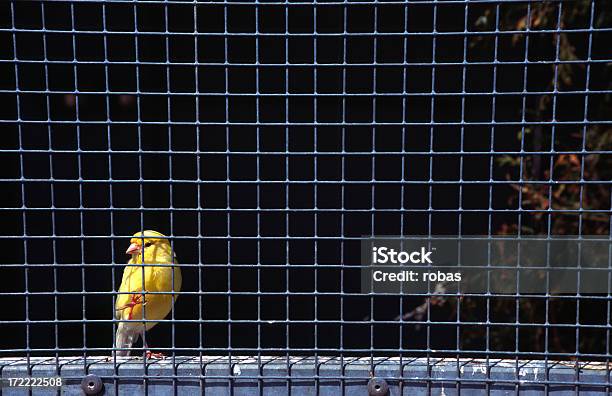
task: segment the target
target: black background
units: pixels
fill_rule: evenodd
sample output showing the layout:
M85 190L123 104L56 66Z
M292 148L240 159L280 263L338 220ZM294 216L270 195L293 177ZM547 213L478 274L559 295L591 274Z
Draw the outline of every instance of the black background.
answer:
M304 349L456 349L457 325L375 324L363 320L390 321L421 303L423 299L340 295L359 291L359 272L348 269L359 264L359 237L364 235L453 234L492 234L503 224L516 223L520 210L508 206L508 197L516 192L507 184L486 183L506 177L488 151L520 151L519 126L507 123L521 121L523 96L528 110L536 105L537 95L522 95L524 77L527 91L543 91L552 66L530 64L525 76L525 40L513 41L513 35L450 35L443 32L479 31L477 22L491 5L465 4L437 5L434 37L433 4L269 5L192 5L46 3L43 12L38 1L0 4L0 27L24 29L14 35L4 29L0 37L1 59L13 59L15 42L17 63L1 62L2 129L4 153L3 208L4 236L2 279L2 347L9 355L22 354L24 348L109 348L112 344L113 297L108 293L118 287L129 236L143 227L171 235L183 273L183 292L174 309L175 326L163 322L147 334L153 348L205 348L204 353L222 352L228 348L277 348L267 353ZM560 119L581 120L584 114L583 95L560 97L557 110ZM551 62L550 34L532 34L528 59ZM431 320L455 321L449 307L432 312ZM596 40L592 48L595 58L605 45ZM372 36L371 32L401 33L405 34ZM94 33L68 34L73 28ZM515 94L491 96L493 90ZM101 34L104 19L110 34ZM49 322L24 324L26 319ZM461 90L481 95L461 96ZM345 264L344 274L333 265Z

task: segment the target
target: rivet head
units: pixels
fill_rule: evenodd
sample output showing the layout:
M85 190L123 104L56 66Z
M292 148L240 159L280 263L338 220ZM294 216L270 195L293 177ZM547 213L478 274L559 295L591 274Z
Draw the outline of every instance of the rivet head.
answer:
M378 378L371 378L368 382L368 394L371 396L384 396L388 395L389 391L389 387L387 383L384 379Z
M81 387L85 393L85 394L90 395L96 395L100 393L103 388L103 383L99 376L92 374L88 374L81 382Z

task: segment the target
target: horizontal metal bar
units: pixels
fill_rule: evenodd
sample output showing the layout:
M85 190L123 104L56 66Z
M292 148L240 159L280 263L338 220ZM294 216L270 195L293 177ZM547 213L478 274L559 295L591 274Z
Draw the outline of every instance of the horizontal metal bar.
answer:
M397 5L433 5L440 7L446 4L454 4L481 3L485 4L490 3L506 3L510 4L531 3L538 3L542 0L446 0L442 1L436 0L387 0L383 1L377 0L332 0L328 1L314 0L307 1L301 0L296 1L286 0L254 1L234 0L148 0L144 2L140 0L105 0L105 2L110 3L131 4L140 6L151 5L181 5L189 7L206 5L213 6L223 5L226 6L247 6L254 7L277 6L283 5L288 6L359 6L376 5L374 6ZM101 0L61 0L68 3L99 3Z
M311 264L299 264L288 262L280 264L262 263L253 264L235 263L229 261L221 263L186 263L166 264L156 263L154 267L197 267L202 269L220 267L231 269L254 269L281 268L288 270L302 268L308 268L312 270L328 270L336 268L348 271L360 271L362 263L358 262L346 262L343 264L333 264L329 262L317 260ZM141 267L146 264L129 264L112 262L106 263L42 263L38 264L28 263L3 263L3 267L8 267L31 268L40 269L48 266L60 268L63 267L73 268L90 267ZM464 269L481 269L484 271L490 270L513 269L544 270L551 269L547 266L524 265L502 265L497 264L469 265L462 264L457 268ZM555 265L553 269L558 270L565 269L570 270L609 271L609 268L598 268L586 266L561 266ZM214 292L195 292L181 291L173 294L199 294L216 293ZM378 264L376 268L397 268L397 265L386 265ZM34 292L26 291L19 294L37 294L54 293L52 292ZM92 294L118 294L115 292L92 292ZM165 292L146 292L147 294L168 294ZM90 237L84 236L80 240L88 240ZM345 238L337 237L338 243ZM12 294L7 292L0 292L0 295L7 294ZM85 293L85 291L74 292L75 294ZM287 291L280 294L291 294L291 292ZM317 294L317 291L313 291L309 294ZM257 294L261 292L253 292L247 294ZM391 295L396 295L399 293L388 293ZM182 239L180 236L173 239ZM201 240L206 240L206 237L202 237ZM600 242L609 242L607 239ZM230 292L219 292L225 294ZM452 293L448 295L457 295ZM0 240L4 239L0 236ZM119 239L115 237L111 239Z
M426 92L388 92L354 93L341 92L333 93L316 92L312 93L290 93L292 92L278 93L252 92L250 93L234 92L213 92L199 91L187 92L165 91L114 91L110 90L104 91L66 90L33 90L11 89L0 89L0 93L19 94L35 94L46 95L61 94L65 95L69 94L80 95L123 95L146 96L183 97L240 97L273 98L278 97L283 98L300 97L317 98L321 97L344 98L357 97L362 98L395 97L403 98L408 97L438 96L445 97L449 96L472 97L534 96L549 95L555 96L580 95L611 94L612 90L559 91L505 91L483 92L442 92L438 91Z
M312 241L321 240L330 240L337 241L341 240L348 241L360 241L365 240L363 236L356 237L343 235L333 236L320 236L316 235L310 236L293 236L289 235L283 236L251 236L221 235L211 235L209 236L169 236L163 237L169 240L175 239L188 240L213 240L217 239L228 240L285 240L289 241L294 240L308 240ZM80 240L101 239L109 240L123 238L119 236L113 236L89 235L85 236L67 235L62 236L54 235L27 235L2 235L0 239L18 239L22 240L33 239L76 239ZM134 238L133 237L122 237L126 239Z
M604 354L569 352L564 353L547 351L534 352L526 351L500 351L484 349L480 350L467 348L463 349L439 349L423 348L419 349L399 348L340 348L328 348L323 347L316 349L319 356L342 353L348 358L354 358L358 354L367 354L376 357L387 355L391 356L417 354L421 356L425 354L432 356L443 356L447 355L474 358L486 355L492 357L508 357L512 359L533 357L542 358L545 354L550 358L549 362L554 362L558 358L600 359L604 360L610 355ZM223 353L227 356L232 356L236 353L252 353L257 349L261 355L268 354L304 354L311 357L313 348L239 348L235 347L219 348L197 348L177 347L174 351L184 353L188 352L203 353ZM44 353L78 353L82 354L91 353L108 353L115 348L88 348L43 348L3 349L0 353L4 355L29 352Z
M514 156L557 155L587 155L612 154L612 150L569 150L559 149L544 151L540 150L532 151L446 151L392 151L374 150L370 152L356 151L251 151L230 150L220 151L197 150L193 151L179 150L148 150L144 149L134 150L120 150L116 149L100 150L83 148L71 150L65 149L3 149L0 153L41 154L67 154L86 155L90 154L117 155L145 155L154 154L169 155L224 156L279 156L283 157L302 156L322 157L335 156L343 157L360 156L428 156L483 156L501 156L510 155Z
M559 59L514 61L506 60L478 61L463 61L459 62L445 61L437 61L433 59L429 62L417 62L413 61L397 62L377 62L371 63L353 62L319 63L314 60L310 63L290 62L267 63L263 62L237 62L223 61L215 62L207 61L197 62L175 61L164 61L138 60L131 61L106 59L102 60L52 59L14 59L0 59L0 63L23 64L60 64L77 66L78 65L129 65L138 66L142 65L171 67L176 66L196 66L227 67L249 67L260 68L264 67L295 68L325 68L329 67L344 68L355 68L362 67L373 68L422 66L431 67L458 66L471 66L538 65L589 64L609 63L610 59L575 59L563 60Z
M158 211L169 212L226 212L233 213L237 212L258 213L290 213L297 212L313 214L322 213L385 213L429 213L433 212L440 213L500 213L511 214L534 213L544 213L576 215L583 214L611 214L610 209L541 209L519 208L504 209L484 208L480 209L468 208L443 209L433 208L416 209L412 208L379 208L357 209L335 208L321 208L317 207L307 208L292 208L286 207L280 208L229 208L179 207L162 208L146 207L118 207L100 208L70 207L23 207L6 207L0 208L0 212L76 212L116 212L135 211L154 212ZM200 237L204 240L209 236L204 235ZM588 221L588 216L582 219ZM428 182L422 185L427 186ZM63 235L53 235L59 237Z
M549 241L558 240L557 237L563 237L562 241L601 241L606 242L610 240L607 235L584 235L572 237L568 235L566 240L565 235L556 235L552 234L548 236L542 235L517 235L507 234L500 235L494 234L490 236L479 237L472 235L462 235L463 240L498 241L518 241L522 240L537 241ZM88 239L93 238L116 239L133 239L134 235L120 235L116 234L104 235L69 235L59 236L54 233L49 235L16 235L10 237L29 238L73 238ZM409 236L400 236L392 235L384 236L384 240L414 240L421 241L425 238L433 240L448 240L449 236L439 235L421 235L413 234ZM173 240L174 239L197 239L216 238L220 236L190 235L174 235L163 236L163 239ZM346 238L360 240L365 240L376 237L373 235L363 235L359 237L338 236L334 239L341 240ZM244 238L241 236L234 236L228 235L222 237L231 238ZM314 239L319 236L314 236L309 239ZM455 236L450 236L451 239L457 238ZM292 237L288 235L284 237ZM600 238L595 237L600 236Z
M34 178L25 178L1 178L0 182L43 183L106 183L110 182L118 184L121 183L140 183L144 184L149 183L197 184L237 184L241 185L254 184L260 185L271 184L284 184L288 185L295 184L299 185L304 184L312 185L321 184L344 185L408 184L447 185L451 184L470 185L589 185L605 185L612 184L612 180L558 180L554 179L548 180L291 180L287 179L283 180L221 180L213 179L209 180L185 179L80 179L64 179L50 178L46 179ZM544 210L548 212L552 209Z
M473 31L469 30L449 31L443 31L437 30L429 32L417 31L391 32L378 31L372 32L305 32L263 32L259 31L245 32L217 32L213 31L207 32L193 31L195 32L145 30L83 30L73 29L67 30L46 28L42 29L12 28L0 28L0 33L32 33L55 34L86 35L113 36L117 35L128 36L135 36L214 37L309 37L317 38L322 37L387 37L440 36L491 36L543 34L594 33L612 32L612 28L604 27L577 29L566 28L560 29L500 30L481 30Z
M612 120L607 120L543 121L539 120L527 121L467 121L445 122L426 121L420 122L320 122L239 122L227 121L223 122L203 121L150 121L98 120L60 120L24 119L19 118L15 119L0 119L0 123L15 124L73 125L106 125L110 126L131 125L139 126L146 125L157 125L170 126L174 125L197 126L219 126L234 127L243 126L264 127L268 126L287 127L305 126L312 127L326 127L330 126L343 127L357 126L374 128L381 126L396 126L400 127L419 126L427 126L431 127L442 126L457 126L461 127L472 126L487 126L491 127L502 126L514 126L547 125L553 126L576 125L584 126L593 125L607 125L612 124Z
M342 366L365 363L372 367L382 364L390 363L402 366L419 365L434 366L440 364L452 363L459 367L469 364L486 364L487 368L492 369L496 367L526 367L533 361L527 360L515 360L507 361L503 359L495 359L465 358L457 359L453 357L396 357L392 356L368 357L355 357L336 355L314 357L310 356L293 356L247 355L241 356L212 355L208 356L174 356L172 364L178 367L184 364L196 363L205 366L209 364L221 364L227 367L231 367L235 364L248 363L256 363L264 367L270 364L281 363L290 367L296 364L312 364L316 366L331 364ZM74 364L84 367L90 364L109 364L109 356L77 356L71 357L63 356L61 357L32 357L29 362L22 357L6 357L0 358L0 368L27 364L33 369L38 366L58 365L61 367ZM607 369L612 367L609 362L587 361L547 361L548 369L572 367L577 370L588 370ZM117 357L113 356L111 361L121 364L141 364L140 357ZM167 361L154 360L150 363L158 364L171 363Z
M55 34L110 36L116 35L135 36L171 36L210 37L218 36L223 37L309 37L317 38L322 37L386 37L437 36L491 36L545 34L595 33L612 31L612 27L547 29L514 30L450 31L415 31L393 32L376 31L370 32L289 32L263 32L255 30L251 32L217 32L213 31L205 32L196 31L192 32L176 31L158 31L136 30L128 31L106 30L79 30L75 29L67 30L47 28L42 29L20 28L0 28L0 33L32 33Z
M527 328L539 328L602 329L609 329L612 324L582 324L578 325L574 323L533 323L515 322L449 321L411 320L349 320L315 319L309 320L287 319L207 319L147 319L135 318L131 320L109 319L75 319L49 320L0 320L0 324L7 325L26 325L30 326L56 324L62 323L69 324L106 324L129 323L167 323L175 325L186 324L218 324L237 325L244 324L272 326L305 325L337 325L341 324L348 325L403 325L452 326L464 327L471 326L478 326L494 328L498 327ZM377 347L371 350L378 350Z
M406 297L406 294L398 293L388 293L382 292L374 294L369 293L306 291L301 292L291 291L276 292L268 291L255 291L251 292L241 291L181 291L172 293L159 293L164 294L206 296L224 296L228 297L237 296L270 297L290 297L294 296L307 297L357 297L366 298L378 296ZM585 294L565 295L560 294L498 293L487 292L479 293L448 293L434 291L427 293L411 292L409 297L435 297L462 298L467 297L488 298L512 298L518 300L525 300L536 299L553 301L562 300L578 301L582 300L589 301L593 300L606 301L612 301L612 294L604 295ZM65 291L45 292L29 291L27 292L1 292L0 296L61 296L65 295L76 296L111 295L126 294L113 291L102 292L96 291ZM302 269L306 268L314 270L314 266L298 265L290 265L291 269ZM233 265L234 268L255 269L260 266ZM410 320L398 319L394 324L409 323L414 323ZM327 265L318 266L317 270L324 270L329 269ZM180 264L181 267L193 267L198 265L190 265ZM58 264L51 264L51 268L63 266ZM156 294L150 292L136 294ZM201 267L210 267L210 265L201 265ZM262 269L270 266L261 265ZM233 267L229 263L226 267ZM432 324L438 323L433 320ZM30 265L31 268L37 265ZM359 268L349 268L355 270ZM582 326L578 323L577 327ZM77 268L82 266L73 266ZM83 266L91 266L87 264Z

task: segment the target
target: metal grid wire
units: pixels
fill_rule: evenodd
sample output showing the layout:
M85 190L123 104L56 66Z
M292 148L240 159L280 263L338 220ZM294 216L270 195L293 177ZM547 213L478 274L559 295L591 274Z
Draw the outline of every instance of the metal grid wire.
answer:
M187 378L199 378L198 392L218 380L250 379L261 393L270 378L293 390L291 370L302 360L316 369L307 375L324 394L324 377L338 380L342 393L386 369L401 393L416 383L432 395L441 382L432 366L447 364L449 391L464 392L476 383L490 394L500 384L518 392L524 384L543 384L535 391L552 391L555 385L589 385L581 373L588 361L603 363L603 380L592 380L602 391L610 391L610 295L433 294L373 296L359 292L360 240L373 235L610 235L610 162L612 151L610 80L612 10L607 2L449 1L255 1L109 1L7 2L0 4L0 83L3 168L3 257L0 324L3 328L0 373L21 364L29 375L46 364L76 382L78 375L64 370L65 365L110 364L109 378L118 393L121 380L134 377L120 369L123 359L99 360L99 355L110 355L117 321L112 318L128 240L136 230L155 229L168 235L183 270L183 286L172 312L146 335L150 345L167 353L173 369L165 374L141 372L145 387L155 385L155 379L171 379L175 393ZM184 362L227 367L225 371L180 374ZM522 358L543 366L541 378L521 378ZM547 364L572 359L569 377L554 377ZM483 378L464 378L464 365L479 358L472 374L484 367ZM506 377L495 377L493 367L504 362L517 369ZM234 365L247 358L255 369L240 377ZM286 370L266 374L266 364L278 364L280 358ZM365 363L367 370L350 373L350 365ZM341 371L325 374L324 365L334 363ZM398 363L399 372L384 366Z

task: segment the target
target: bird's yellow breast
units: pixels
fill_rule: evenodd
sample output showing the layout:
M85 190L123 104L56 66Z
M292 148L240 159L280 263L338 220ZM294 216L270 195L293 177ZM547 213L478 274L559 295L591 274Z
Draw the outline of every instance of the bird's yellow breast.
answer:
M180 292L182 281L181 272L176 259L172 260L172 252L161 247L145 250L143 264L141 255L134 255L125 268L116 303L116 318L123 320L136 320L140 319L153 320L161 320L170 312L173 302L178 296L172 292ZM146 322L146 331L154 326L158 322ZM142 301L146 302L143 307Z

